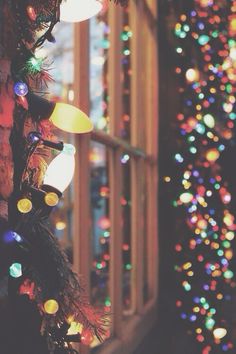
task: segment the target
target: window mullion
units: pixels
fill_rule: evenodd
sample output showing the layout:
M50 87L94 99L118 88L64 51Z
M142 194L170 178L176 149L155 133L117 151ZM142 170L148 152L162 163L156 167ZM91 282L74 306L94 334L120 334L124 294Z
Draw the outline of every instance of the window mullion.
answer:
M143 297L143 239L141 222L142 222L141 189L141 179L140 177L143 172L140 168L141 166L141 159L139 158L137 159L132 159L131 168L131 195L132 211L131 218L132 216L131 228L132 236L131 234L132 246L132 264L133 268L132 279L132 303L134 312L142 313Z
M140 117L140 95L141 91L140 82L140 75L142 75L142 69L140 65L140 61L142 48L140 45L139 32L141 27L140 24L140 20L141 20L139 16L140 12L140 5L134 1L130 1L130 12L133 16L130 16L130 26L132 30L131 51L131 112L131 145L138 147L140 143L139 139L140 135L139 124L139 120L144 117Z
M121 219L121 205L120 201L121 197L121 183L122 179L121 172L120 159L121 149L114 149L110 155L110 175L111 197L110 196L111 204L111 264L110 262L111 270L111 284L110 282L111 290L112 307L111 310L112 314L116 315L112 317L113 325L113 331L116 337L121 337L122 329L122 265L122 255L121 251L122 247Z
M120 38L122 13L120 12L122 11L120 7L110 6L109 11L110 38L110 44L108 66L109 88L109 103L110 125L110 129L111 135L115 136L119 136L119 125L121 114L121 110L122 106L121 101L121 82L120 78L121 66L121 43Z
M78 157L76 168L75 199L74 218L75 222L74 245L74 266L76 271L83 275L83 285L85 285L87 294L90 293L90 247L90 222L89 203L90 199L89 194L89 163L88 159L89 153L89 146L90 136L87 134L76 136L76 145ZM89 31L88 22L82 22L78 24L75 24L74 41L75 58L74 69L74 74L75 104L82 110L87 113L89 112ZM89 348L82 347L80 353L85 354L89 353Z

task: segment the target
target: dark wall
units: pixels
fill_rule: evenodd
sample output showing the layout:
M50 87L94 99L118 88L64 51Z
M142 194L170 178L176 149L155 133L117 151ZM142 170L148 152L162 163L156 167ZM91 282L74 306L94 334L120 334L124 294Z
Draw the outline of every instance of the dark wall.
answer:
M158 39L159 47L159 87L160 91L159 102L160 109L159 114L160 119L159 126L159 173L160 177L159 186L159 244L160 250L159 295L159 319L157 333L159 339L156 354L197 354L195 344L187 334L182 322L177 314L175 305L177 284L176 275L174 271L175 255L174 249L176 241L175 220L174 209L172 206L172 201L174 197L175 188L173 156L176 148L176 116L179 110L180 100L178 89L178 83L175 71L177 57L175 52L174 39L172 32L175 22L183 11L192 6L192 0L183 1L177 0L170 1L166 0L158 1L159 5ZM164 176L169 176L172 178L170 184L164 181Z

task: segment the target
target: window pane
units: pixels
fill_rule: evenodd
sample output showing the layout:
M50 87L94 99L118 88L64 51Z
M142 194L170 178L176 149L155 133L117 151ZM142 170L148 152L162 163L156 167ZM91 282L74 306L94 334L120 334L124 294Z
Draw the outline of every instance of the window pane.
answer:
M74 99L73 87L72 87L74 76L74 53L73 49L74 45L74 28L73 24L61 22L56 25L54 30L54 34L56 41L55 43L46 42L43 47L37 50L37 56L44 58L47 58L48 65L50 70L48 72L53 79L53 81L49 82L45 90L49 95L50 98L56 101L58 100L68 102L72 102Z
M90 92L90 117L94 124L95 128L109 133L109 117L108 106L109 102L108 81L108 59L109 49L110 45L109 38L110 29L108 23L108 12L106 12L101 15L94 17L90 20Z
M110 294L110 270L109 266L110 262L110 198L109 174L108 151L106 147L99 143L92 141L90 147L90 194L91 216L91 255L92 255L90 279L91 279L91 303L97 307L104 308L106 312L110 312L111 305ZM95 341L92 345L98 345L99 341Z
M38 57L46 57L50 68L49 74L53 77L53 81L48 83L48 87L44 88L47 94L46 98L55 101L60 101L69 102L73 101L73 88L74 66L73 59L74 61L73 43L74 39L73 24L65 23L61 22L55 27L54 34L56 41L55 43L46 42L44 46L36 52ZM68 255L70 261L73 261L72 239L73 229L73 205L74 185L73 181L63 194L63 196L57 206L53 210L50 217L50 222L52 230L55 236L58 237L60 243ZM56 129L54 131L56 140L60 140L66 143L75 143L72 134L68 134L60 130Z
M123 26L122 31L120 36L122 43L122 57L121 61L122 67L122 88L123 106L123 110L121 120L121 125L120 136L124 139L129 141L131 132L131 115L130 117L131 111L130 107L131 99L130 91L131 89L131 44L132 32L129 25L130 21L129 6L124 8L123 15Z
M72 233L73 206L71 196L71 187L65 193L58 204L53 210L50 217L50 222L53 233L58 239L61 245L64 249L71 263L73 263L72 239Z
M122 294L123 308L124 314L129 314L132 306L131 299L131 289L132 267L132 263L131 240L131 170L130 157L128 153L124 153L121 155L122 177L122 193L121 197L122 215L122 238L123 236L122 244L123 266L123 289Z

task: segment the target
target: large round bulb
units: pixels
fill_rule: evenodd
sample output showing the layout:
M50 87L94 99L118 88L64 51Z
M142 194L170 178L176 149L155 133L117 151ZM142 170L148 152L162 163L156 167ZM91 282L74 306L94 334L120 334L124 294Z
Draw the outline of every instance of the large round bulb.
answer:
M88 19L98 14L102 9L102 4L100 1L96 0L63 0L60 7L60 20L66 22L80 22Z
M70 144L64 144L64 148L62 152L55 158L52 161L49 165L45 174L43 185L48 185L56 189L62 193L69 185L72 179L74 174L75 164L75 156L74 158L75 151L75 147Z

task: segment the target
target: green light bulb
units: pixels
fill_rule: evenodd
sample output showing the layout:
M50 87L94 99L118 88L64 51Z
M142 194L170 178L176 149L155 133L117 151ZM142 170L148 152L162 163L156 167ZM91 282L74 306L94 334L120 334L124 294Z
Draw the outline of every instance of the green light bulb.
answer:
M211 38L207 35L201 35L200 37L199 35L198 42L200 45L204 45L208 43L210 39Z
M14 263L10 266L9 271L10 275L14 278L18 278L18 277L22 276L22 265L19 263Z

